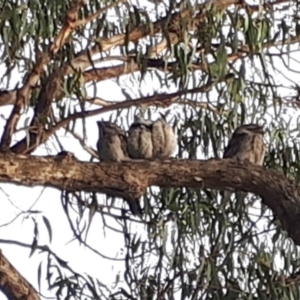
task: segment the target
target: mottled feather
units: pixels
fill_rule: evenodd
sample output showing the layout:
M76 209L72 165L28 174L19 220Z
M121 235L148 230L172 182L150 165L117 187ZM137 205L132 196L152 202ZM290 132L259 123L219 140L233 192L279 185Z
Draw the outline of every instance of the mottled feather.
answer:
M265 148L263 136L264 136L264 132L263 127L256 124L247 124L241 126L236 129L231 138L224 152L224 158L231 158L236 159L240 161L247 161L254 164L259 165L263 165L265 153ZM225 191L223 197L223 202L226 203L229 201L232 193ZM241 192L237 192L237 198L242 199L246 196L247 193Z
M97 143L98 154L101 161L122 162L120 161L130 160L127 149L127 141L126 132L119 127L115 124L110 122L99 121L97 123L99 130L99 139ZM134 215L140 215L142 212L140 205L139 199L134 199L128 196L125 196L124 199L128 204L131 211Z
M176 137L171 126L163 120L158 120L153 123L152 130L153 155L154 158L166 158L170 157L173 153L176 147Z
M152 133L152 121L145 120L141 118L136 118L135 122L131 126L128 132L128 138L127 142L129 155L131 158L138 159L152 158L153 154Z
M127 141L126 132L119 127L115 124L110 122L98 121L97 123L99 131L99 138L97 144L97 148L99 157L101 161L113 161L118 162L130 159L129 158L127 150Z
M233 134L225 150L224 154L224 158L233 158L241 161L246 160L253 164L262 165L264 160L265 152L265 147L263 138L264 132L262 127L255 124L246 124L248 125L243 125L237 128Z
M140 117L137 117L134 122L131 126L128 133L128 148L129 156L136 159L151 158L165 158L170 157L173 153L176 147L176 137L171 126L162 119L156 121L146 120Z

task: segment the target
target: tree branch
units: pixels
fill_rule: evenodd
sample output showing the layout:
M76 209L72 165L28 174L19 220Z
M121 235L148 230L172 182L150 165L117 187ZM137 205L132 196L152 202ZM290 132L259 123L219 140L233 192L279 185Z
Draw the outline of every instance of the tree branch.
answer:
M22 88L17 90L16 95L16 102L12 111L6 123L0 144L0 151L4 152L8 151L11 143L12 136L16 129L17 124L21 114L22 109L26 106L30 95L31 89L37 83L40 78L44 65L48 62L49 58L46 54L41 54L37 56L37 62L27 79L26 84Z
M79 10L89 1L87 0L77 0L79 1L74 1L72 5L66 14L64 24L60 32L56 37L50 48L50 51L54 54L56 54L65 43L67 39L77 26L75 25L77 21L78 17Z
M0 279L1 277L0 285L0 289L6 296L10 300L17 300L21 299L32 300L39 300L40 298L37 292L33 287L12 265L5 257L0 250Z
M187 90L180 91L172 93L167 93L154 95L137 99L127 100L108 106L93 110L78 112L71 114L67 118L63 119L50 129L47 131L42 131L43 134L38 135L34 132L30 134L30 142L29 146L26 138L18 142L13 146L11 147L11 151L18 154L27 154L31 153L36 149L38 145L42 144L47 141L50 136L73 120L95 116L106 112L113 111L117 109L123 109L135 106L145 105L168 106L174 103L181 98L179 97L191 93L204 93L209 91L213 87L214 82L199 87ZM45 93L40 92L40 95L44 95L44 101L49 98L49 102L53 93L49 90L45 89ZM36 127L34 122L30 125L34 128ZM60 81L56 81L58 85ZM38 108L38 104L36 110L36 112Z
M91 66L91 62L90 57L97 54L102 53L118 46L123 46L126 42L126 38L133 42L145 37L151 35L161 32L165 23L168 18L165 17L158 20L154 23L153 31L152 32L149 25L142 25L132 31L128 37L124 34L116 35L106 39L102 38L100 42L101 43L101 47L97 44L90 48L78 53L71 63L68 63L63 66L61 72L65 75L73 74L77 70L84 72L84 70ZM183 18L192 18L198 23L207 15L202 11L206 4L205 2L197 7L200 11L195 17L191 16L191 13L187 8L180 12L173 13L169 23L169 33L172 44L178 41L176 32L175 34L173 26L180 27L180 20ZM17 89L9 90L0 91L0 106L15 104L17 99ZM106 68L97 71L97 81L104 80L106 79L135 71L136 66L132 70L126 69L122 65L122 71L121 73L118 65L114 74L106 72ZM288 39L269 43L264 43L262 47L267 49L273 46L280 46L299 42L299 36L295 36ZM228 62L249 55L249 47L245 45L240 48L242 49L237 49L237 53L228 56ZM65 42L66 36L65 31L63 28L59 35L55 39L51 48L52 51L57 52L59 44L61 47ZM167 44L165 38L164 41L152 47L151 56L162 51ZM77 24L76 18L72 14L75 12L71 8L66 17L67 21L69 12L73 17L72 22L66 21L69 33L75 29L72 26ZM219 3L223 9L231 4L238 5L242 5L239 0L226 0ZM290 0L277 0L262 6L266 9L269 6L273 6L288 2ZM85 83L94 79L95 73L85 72ZM255 5L246 5L250 10L255 11L259 10L262 7ZM74 8L79 9L86 2L79 0L77 4L75 1ZM199 70L205 70L204 66L193 65L193 68ZM198 51L203 48L201 46Z
M35 186L40 185L70 191L84 191L104 193L113 196L136 198L144 194L148 186L204 188L223 190L231 188L240 191L250 192L261 197L263 202L270 208L281 222L283 227L289 234L296 244L300 245L300 191L295 183L276 171L250 164L244 164L228 159L224 160L214 159L207 161L170 159L172 160L137 160L120 163L90 163L78 161L74 158L46 157L31 157L20 155L6 155L0 154L0 182L13 183L28 186Z

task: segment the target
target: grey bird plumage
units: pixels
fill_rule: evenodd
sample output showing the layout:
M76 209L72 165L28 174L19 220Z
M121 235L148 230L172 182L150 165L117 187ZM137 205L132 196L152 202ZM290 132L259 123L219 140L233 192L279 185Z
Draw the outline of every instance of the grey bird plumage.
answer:
M101 161L112 162L119 162L127 160L130 160L127 149L127 139L126 132L114 123L102 121L98 121L97 123L99 131L99 139L97 143L98 154ZM133 215L138 215L142 214L142 210L140 204L139 199L135 199L126 195L123 200L126 200Z
M263 165L264 158L265 154L265 147L263 138L264 134L263 127L255 124L248 124L240 126L236 129L231 138L225 150L224 154L224 158L231 158L243 161L243 160L247 160L251 163L259 165Z
M152 133L153 153L153 157L156 158L167 158L171 156L175 150L177 141L176 142L176 137L171 126L163 120L161 119L154 122L152 128Z
M237 128L234 132L224 152L224 158L230 158L238 160L242 162L245 161L258 165L263 165L265 153L264 134L263 127L256 124L246 124ZM225 204L230 198L231 194L230 192L224 192L224 200ZM247 194L242 192L237 192L237 198L244 198Z
M135 121L130 127L128 133L128 152L130 157L134 159L143 159L152 158L153 154L152 133L152 121L146 120L140 117L136 117Z
M97 143L97 148L99 157L101 161L113 161L118 162L130 159L129 158L127 150L127 141L126 132L114 123L102 121L98 121L97 123L99 131L99 139Z
M156 121L146 120L140 117L139 116L131 126L128 133L128 148L129 156L136 159L155 158L166 158L170 157L173 153L176 147L176 137L171 126L166 122L164 120L160 119Z

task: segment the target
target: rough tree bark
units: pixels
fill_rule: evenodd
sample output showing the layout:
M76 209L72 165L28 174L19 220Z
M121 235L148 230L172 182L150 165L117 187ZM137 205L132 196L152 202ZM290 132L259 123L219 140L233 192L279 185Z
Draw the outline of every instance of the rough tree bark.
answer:
M39 300L40 298L37 292L30 284L11 264L4 256L0 249L0 290L6 295L9 300L18 300L22 299L31 300Z
M143 194L148 186L205 188L223 190L227 188L253 193L261 197L263 202L270 208L281 222L283 227L289 234L296 244L300 245L300 199L300 191L295 183L276 171L267 169L263 167L250 164L242 164L230 159L213 159L206 161L169 159L171 160L140 160L118 163L98 163L82 162L70 155L39 157L19 155L0 154L0 182L13 183L28 186L35 186L39 185L72 191L89 191L103 193L114 196L137 198Z

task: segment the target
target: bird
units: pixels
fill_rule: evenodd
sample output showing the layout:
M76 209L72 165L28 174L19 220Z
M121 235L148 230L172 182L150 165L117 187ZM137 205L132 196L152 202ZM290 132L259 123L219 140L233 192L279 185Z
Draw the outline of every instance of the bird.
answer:
M131 126L128 133L128 152L130 157L136 159L164 158L170 157L173 153L176 147L176 137L172 128L165 120L161 119L154 121L150 120L146 120L141 117L136 117L134 122Z
M253 164L262 166L264 161L265 153L264 135L264 131L263 127L256 124L250 123L238 127L234 132L224 152L223 158L229 158L237 160L241 162L249 162ZM226 204L230 199L232 193L226 191L222 193L223 199L223 203ZM238 199L246 198L245 197L247 193L241 192L237 192L236 195Z
M241 161L247 161L253 164L259 165L263 165L265 153L264 136L264 131L263 127L256 124L246 124L239 127L235 130L224 152L223 158L230 158L235 159Z
M152 134L153 154L153 158L166 158L170 157L173 153L176 147L176 137L172 128L167 122L162 119L158 119L160 120L155 121L152 126Z
M146 120L141 117L136 117L134 123L130 127L128 133L128 138L127 143L129 156L134 159L145 159L152 158L153 156L152 130L153 122L150 120Z
M97 123L99 131L99 139L97 143L98 154L101 161L110 162L119 162L123 161L130 160L127 149L127 137L126 132L117 125L113 123L104 121L98 121ZM139 199L134 199L128 195L124 194L123 198L127 203L133 215L142 215L142 209L140 205Z
M128 154L127 147L127 139L126 132L117 125L113 123L105 121L98 121L97 123L99 131L99 138L97 144L97 148L99 157L101 161L121 162L130 159Z

